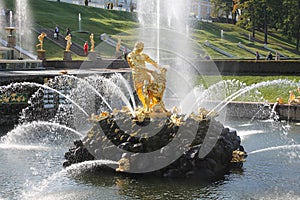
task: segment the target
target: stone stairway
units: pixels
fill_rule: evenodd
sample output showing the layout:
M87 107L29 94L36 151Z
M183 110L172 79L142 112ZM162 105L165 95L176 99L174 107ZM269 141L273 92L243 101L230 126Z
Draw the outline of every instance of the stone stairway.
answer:
M278 51L271 48L266 45L268 44L264 44L264 48L274 53L275 55L277 53L280 57L281 58L286 59L289 57L279 52Z
M37 60L37 56L30 52L24 49L17 45L13 48L16 51L12 53L12 56L10 59L13 59L14 56L13 56L16 52L17 53L21 52L22 56L26 57L24 58L27 59ZM3 45L1 46L7 47L7 41L0 36L0 46Z
M234 58L235 56L227 52L226 51L219 48L211 44L210 43L210 42L206 40L204 44L206 46L220 53L221 54L222 54L230 58Z
M118 42L112 39L108 34L104 33L100 35L100 39L104 42L108 44L113 47L116 47ZM127 53L131 52L132 50L122 45L120 47L120 51Z

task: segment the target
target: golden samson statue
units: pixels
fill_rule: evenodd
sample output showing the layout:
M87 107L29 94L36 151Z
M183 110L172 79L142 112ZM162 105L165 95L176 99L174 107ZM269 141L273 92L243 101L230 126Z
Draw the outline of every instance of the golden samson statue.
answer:
M167 111L162 100L166 85L166 72L167 72L166 68L160 66L146 54L143 52L144 46L144 42L137 42L135 45L134 50L128 54L127 59L129 65L132 70L132 75L135 89L139 98L143 105L143 110L148 113L151 112L167 112ZM158 69L159 73L155 70L151 70L146 67L146 62L152 65Z

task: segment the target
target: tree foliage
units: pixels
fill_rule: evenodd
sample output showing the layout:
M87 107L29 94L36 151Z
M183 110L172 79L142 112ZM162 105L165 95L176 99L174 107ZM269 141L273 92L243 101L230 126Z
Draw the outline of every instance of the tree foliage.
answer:
M253 36L255 36L255 30L260 30L265 32L265 44L267 41L268 29L272 29L279 30L290 38L296 40L296 49L299 50L300 24L300 0L241 0L239 7L241 15L239 19L238 25L253 31Z
M224 16L225 14L228 23L229 21L229 17L233 9L234 4L232 0L211 0L212 8L212 17L217 17Z

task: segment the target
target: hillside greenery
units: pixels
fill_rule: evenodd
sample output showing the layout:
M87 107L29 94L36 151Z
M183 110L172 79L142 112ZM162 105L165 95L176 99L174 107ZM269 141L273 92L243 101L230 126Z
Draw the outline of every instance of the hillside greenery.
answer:
M227 81L231 80L233 85L229 85L224 88L220 87L219 90L225 89L224 91L229 90L227 96L232 94L237 91L248 86L252 86L259 83L265 83L265 86L258 87L251 90L240 97L239 97L233 101L265 101L270 103L275 102L278 97L281 97L287 104L289 97L289 91L293 91L296 95L296 96L300 96L297 90L297 86L300 82L300 76L254 76L248 75L250 76L222 76L222 81ZM198 84L204 85L207 88L220 81L220 77L216 76L210 76L198 78ZM287 80L294 83L292 84L282 84ZM267 83L274 81L275 84L269 84ZM277 79L278 83L275 83ZM234 90L230 90L231 87ZM218 91L222 93L223 91Z
M225 15L228 23L230 21L235 24L235 19L239 18L237 25L238 25L252 32L252 36L255 37L258 30L264 32L263 42L267 44L271 41L269 41L269 31L275 30L280 33L285 35L288 39L294 42L294 49L299 52L300 40L300 0L233 0L210 0L213 6L213 10L212 14L216 17L221 17ZM228 19L231 14L232 19Z
M136 13L113 10L109 10L98 8L82 6L59 2L40 0L29 0L30 9L32 10L35 28L43 27L53 29L58 24L63 35L68 26L72 31L73 41L79 44L83 44L85 40L89 40L89 34L84 34L84 32L89 33L94 32L96 45L101 43L99 36L103 33L107 33L115 39L121 34L123 45L132 48L136 39L136 30L139 26ZM207 54L214 59L227 59L229 58L212 49L204 45L205 41L209 41L213 45L234 55L234 59L254 59L254 54L238 47L238 42L253 52L258 51L263 56L267 55L269 49L264 48L264 31L257 30L255 35L255 39L248 37L253 33L249 29L230 24L203 22L192 19L193 32L192 37L196 43L200 44L205 53L199 51L199 55ZM300 53L294 50L295 42L285 35L283 35L274 29L270 29L268 37L268 47L292 59L296 58L300 58ZM61 59L63 49L50 41L46 40L44 45L47 51L47 59ZM13 10L15 1L8 0L4 0L6 7ZM81 13L81 28L82 32L78 32L79 27L78 22L78 14ZM109 48L109 52L105 56L114 55L114 48ZM224 30L224 37L221 39L221 30ZM75 57L75 59L86 59L82 57ZM34 36L37 37L38 33Z
M81 29L89 33L94 32L96 45L101 43L99 36L103 33L107 33L115 39L121 35L123 44L131 49L136 39L136 30L139 26L136 13L132 13L121 11L103 9L76 5L59 2L40 0L29 0L30 7L34 20L34 25L36 29L43 27L53 29L56 25L60 26L61 34L64 34L67 27L71 29L74 36L73 41L82 45L84 41L89 40L89 34L85 34L78 32L78 13L81 13L82 19L82 24ZM245 50L239 48L236 44L240 43L252 51L259 51L261 55L266 55L269 50L263 47L265 38L264 31L259 29L255 30L255 38L251 37L253 33L252 29L248 27L244 24L239 26L231 24L219 23L203 22L192 19L193 29L192 39L197 43L201 45L204 51L213 59L228 59L225 56L205 46L204 44L206 40L215 46L225 50L235 56L234 59L254 59L254 55ZM295 51L296 41L289 35L270 27L268 31L268 47L285 55L292 59L296 59L300 58L299 52ZM248 85L270 80L283 79L293 80L299 82L300 78L296 76L223 76L223 80L230 80L235 79ZM274 102L277 97L281 97L287 102L289 90L296 90L292 87L279 87L278 85L258 89L267 101ZM61 60L63 49L48 39L44 40L44 46L47 51L47 60ZM100 46L110 50L107 55L102 56L114 55L114 48L109 47L103 43ZM8 0L4 0L7 8L14 9L14 1ZM215 83L215 78L209 77L210 83L205 84L209 86ZM73 59L85 59L85 57L74 56ZM221 30L224 30L224 37L221 39ZM39 33L35 33L33 37L37 37Z

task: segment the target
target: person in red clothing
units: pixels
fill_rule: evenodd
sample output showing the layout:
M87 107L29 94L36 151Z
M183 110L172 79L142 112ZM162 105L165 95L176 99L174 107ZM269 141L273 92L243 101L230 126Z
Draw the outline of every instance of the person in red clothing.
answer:
M88 42L87 41L85 42L83 47L85 56L87 56L88 52Z

